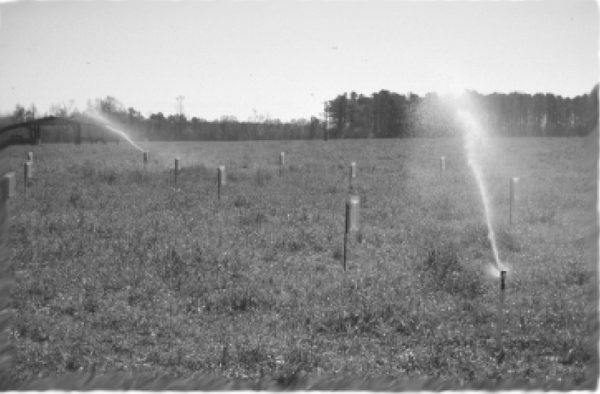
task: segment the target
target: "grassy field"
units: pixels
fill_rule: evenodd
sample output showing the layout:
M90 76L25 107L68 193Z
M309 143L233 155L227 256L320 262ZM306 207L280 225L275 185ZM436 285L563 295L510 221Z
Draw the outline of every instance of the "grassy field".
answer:
M18 177L17 198L11 201L12 219L10 246L16 283L12 296L11 341L17 346L12 372L21 381L78 371L146 373L155 376L191 377L209 374L235 379L269 377L285 380L300 376L426 378L452 379L463 384L478 380L548 379L582 381L592 356L589 319L590 293L597 282L585 259L593 183L598 182L586 173L583 139L522 139L493 139L485 149L484 176L490 196L501 259L509 266L502 345L495 343L499 280L487 272L494 262L479 193L466 159L463 140L399 140L173 143L144 143L151 160L144 170L141 153L129 145L58 145L10 147L3 154ZM350 237L348 271L342 269L345 200L348 196L348 163L357 162L356 192L361 197L360 230ZM36 175L25 199L22 166L27 152L33 150ZM520 177L513 225L508 224L509 177ZM228 183L217 201L216 167L227 165ZM172 168L175 157L180 156L182 172L175 184ZM280 151L287 153L284 175L277 175ZM440 174L439 157L446 156L447 170Z

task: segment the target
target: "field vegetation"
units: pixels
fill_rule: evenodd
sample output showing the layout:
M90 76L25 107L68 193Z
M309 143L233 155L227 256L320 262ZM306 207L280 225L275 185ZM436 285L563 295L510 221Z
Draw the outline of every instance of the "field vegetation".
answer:
M509 266L504 330L501 346L495 341L499 280L488 272L494 262L479 193L467 162L462 139L436 139L177 143L143 143L151 158L144 169L141 152L128 145L75 145L11 146L2 153L17 176L17 198L11 200L10 250L15 286L9 303L14 313L9 332L16 349L11 372L19 382L78 371L110 372L127 371L137 375L191 377L208 374L237 379L271 378L289 382L302 376L347 377L441 378L465 384L477 381L538 380L579 383L586 379L592 354L589 296L597 284L594 272L585 262L585 252L591 242L586 222L594 207L592 186L597 184L586 160L583 139L499 138L486 142L493 146L483 165L502 260ZM348 164L357 162L355 190L361 199L360 230L350 237L348 271L342 270L344 207L348 194ZM28 151L34 152L35 178L24 198L23 162ZM508 224L509 178L520 177L513 225ZM228 182L217 200L216 176L218 164L227 166ZM175 182L172 168L175 157L181 157L181 173ZM287 153L283 176L278 175L279 152ZM438 157L446 156L447 170L441 174Z

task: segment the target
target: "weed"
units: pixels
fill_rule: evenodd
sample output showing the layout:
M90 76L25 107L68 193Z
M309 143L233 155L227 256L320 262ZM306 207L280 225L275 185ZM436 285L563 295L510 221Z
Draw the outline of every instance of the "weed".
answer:
M334 260L341 261L343 257L343 252L341 248L339 247L336 248L335 247L332 253L332 257Z
M242 226L260 226L268 221L267 216L262 212L248 212L240 215L239 221Z
M502 250L506 250L508 251L517 253L522 251L522 247L517 237L505 226L503 226L496 230L495 234L498 241L498 245Z
M236 208L248 208L252 205L250 201L246 196L239 195L234 199L233 204Z
M264 187L265 186L272 180L273 176L273 174L266 169L262 168L258 168L256 172L255 177L255 184L260 187Z
M456 246L452 244L444 245L429 252L428 257L424 261L421 268L429 274L429 278L434 289L440 289L450 294L472 299L483 294L483 285L481 277L474 269L465 267L460 263Z
M39 155L40 187L32 189L32 198L11 200L12 224L9 243L17 285L11 291L14 318L10 322L16 354L11 372L21 381L97 365L100 371L124 370L190 376L200 370L229 377L267 375L285 382L299 382L304 374L355 375L402 374L412 376L458 377L461 381L544 377L581 379L591 356L586 347L586 287L595 284L591 269L584 264L585 245L581 242L560 242L571 228L552 224L576 222L575 215L584 216L583 194L570 194L568 199L555 193L556 173L569 190L582 190L588 179L567 171L580 155L568 139L519 141L518 149L504 149L501 163L488 158L490 168L501 172L506 160L543 176L529 184L542 204L516 205L517 226L503 227L497 213L505 208L507 194L490 188L490 195L504 196L491 208L501 256L511 252L511 266L516 268L507 297L507 317L503 366L497 366L495 350L484 341L493 335L498 305L486 277L469 264L492 255L487 225L480 209L481 202L468 165L457 161L444 186L437 182L439 166L430 163L432 149L463 152L463 143L404 139L396 141L341 141L335 146L310 143L299 156L309 164L292 178L278 178L275 171L255 166L242 157L251 143L157 144L150 151L161 151L165 157L192 155L212 164L184 166L175 191L172 185L172 171L161 171L158 161L144 169L129 150L103 147L44 146ZM348 185L347 165L331 166L342 155L361 163L355 190L362 200L360 248L352 248L353 269L341 273L343 205ZM248 168L231 172L230 207L215 204L215 165L225 157ZM558 159L541 165L526 152L542 150ZM8 147L9 160L22 165L22 152ZM376 157L402 157L401 162L387 161L383 168ZM224 347L215 340L227 329L228 345ZM521 308L519 301L531 296L536 302ZM270 152L280 142L263 142ZM567 202L576 208L560 211ZM62 177L43 177L58 172Z

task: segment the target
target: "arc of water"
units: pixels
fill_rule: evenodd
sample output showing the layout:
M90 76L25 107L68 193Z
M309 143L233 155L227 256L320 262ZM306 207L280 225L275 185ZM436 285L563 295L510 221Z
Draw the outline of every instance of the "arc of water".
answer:
M122 131L114 128L110 126L105 124L105 128L106 127L110 130L121 135L133 146L139 150L143 152L144 152L144 149L143 149L136 144Z
M479 141L481 137L480 135L481 131L470 113L460 109L457 114L459 118L465 125L465 136L466 142L465 146L467 154L468 162L475 176L481 198L483 203L488 233L488 237L491 243L497 271L499 272L501 266L495 234L492 225L492 217L489 199L485 185L481 169L476 157L476 141Z
M122 136L134 147L144 153L144 149L139 146L124 132L109 125L110 122L100 115L98 114L93 114L92 112L91 116L102 123L105 127L111 131L116 133Z

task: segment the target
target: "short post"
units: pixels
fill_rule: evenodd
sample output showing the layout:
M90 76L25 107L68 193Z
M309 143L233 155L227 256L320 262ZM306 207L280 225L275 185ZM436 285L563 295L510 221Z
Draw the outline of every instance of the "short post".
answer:
M16 193L15 188L15 175L12 171L4 175L0 180L0 232L6 235L8 234L9 222L10 218L9 213L9 199L15 197Z
M0 180L0 198L4 202L7 200L16 196L16 189L15 172L7 172Z
M31 162L25 162L24 165L24 177L25 195L26 197L29 185L29 181L33 176L33 166Z
M349 190L351 194L353 191L353 181L356 177L356 164L357 163L353 162L350 164L349 171Z
M32 162L33 162L33 152L28 152L27 159L27 161Z
M509 224L512 224L513 210L513 206L515 206L516 194L516 185L519 180L519 178L512 178L510 179L509 206Z
M225 166L220 166L218 169L217 183L218 185L218 198L220 201L221 195L221 188L226 185L226 171Z
M442 173L445 172L446 168L446 164L445 157L441 157L440 160L440 170Z
M503 360L502 336L503 328L505 295L506 283L506 271L500 271L500 284L499 305L497 327L497 341L499 352L499 360Z
M148 151L143 151L143 161L144 167L145 167L148 161Z
M281 177L283 170L283 168L285 164L285 153L283 152L281 152L279 158L279 174Z
M179 169L180 159L179 157L175 159L175 165L174 169L175 183L177 183L177 179L179 174Z
M359 196L350 196L349 200L346 203L345 228L344 238L343 253L343 267L345 272L347 269L347 264L348 244L349 234L353 231L357 231L359 227L359 210L360 200Z

